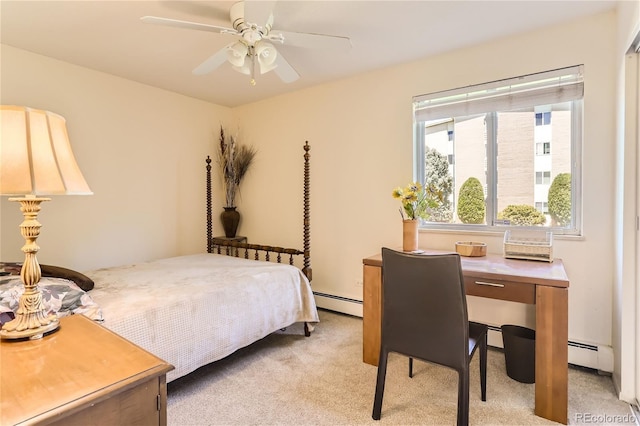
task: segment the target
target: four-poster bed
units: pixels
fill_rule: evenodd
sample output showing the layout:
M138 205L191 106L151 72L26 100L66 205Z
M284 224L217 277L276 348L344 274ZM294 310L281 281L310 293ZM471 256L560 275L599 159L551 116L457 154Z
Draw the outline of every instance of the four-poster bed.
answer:
M93 289L86 293L99 308L104 326L173 365L175 369L167 374L167 381L174 380L212 362L220 359L274 332L298 323L304 323L305 335L309 335L309 325L319 321L311 286L309 199L309 143L304 145L304 246L302 250L272 246L231 242L212 238L211 191L211 160L207 158L207 253L182 256L117 267L104 268L77 274L94 281ZM74 283L54 275L42 279L43 284L61 285L65 282ZM302 256L303 268L294 266L294 256ZM74 313L84 313L76 307Z

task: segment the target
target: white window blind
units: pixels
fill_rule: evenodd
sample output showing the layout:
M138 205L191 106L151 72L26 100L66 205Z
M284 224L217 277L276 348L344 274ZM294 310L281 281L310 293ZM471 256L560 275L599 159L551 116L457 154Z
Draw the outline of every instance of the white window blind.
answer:
M414 115L416 121L426 121L454 117L466 116L495 111L505 111L514 110L541 105L553 104L576 100L583 98L583 66L579 65L560 69L455 89L417 96L413 98Z

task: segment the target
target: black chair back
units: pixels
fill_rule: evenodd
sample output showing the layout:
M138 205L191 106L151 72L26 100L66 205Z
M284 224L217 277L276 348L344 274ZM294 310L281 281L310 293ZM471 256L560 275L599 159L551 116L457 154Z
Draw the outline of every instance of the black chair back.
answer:
M454 369L458 372L458 397L457 426L467 426L469 422L469 362L478 347L480 355L481 400L486 402L487 325L468 321L467 305L460 258L458 254L429 255L405 253L382 248L383 282L381 344L372 419L380 420L389 352L396 352L409 357L409 377L413 377L413 357Z
M389 352L395 352L447 366L459 371L469 367L469 331L467 307L460 258L458 254L429 255L405 253L383 248L382 252L383 266L383 297L381 341L387 348Z

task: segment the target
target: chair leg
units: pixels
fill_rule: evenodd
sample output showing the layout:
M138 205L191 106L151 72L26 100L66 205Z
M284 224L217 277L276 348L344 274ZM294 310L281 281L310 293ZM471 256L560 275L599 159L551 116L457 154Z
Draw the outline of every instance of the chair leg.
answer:
M459 376L458 402L457 417L457 426L468 426L469 422L469 369L467 368L458 372Z
M481 391L481 397L482 401L486 401L486 392L487 370L487 346L488 346L486 333L480 344L480 369Z
M409 377L412 378L413 376L413 358L411 357L409 357Z
M388 352L385 348L381 348L379 359L377 374L377 378L376 387L373 410L372 417L375 420L379 420L381 416L381 412L385 382L387 365L388 357Z

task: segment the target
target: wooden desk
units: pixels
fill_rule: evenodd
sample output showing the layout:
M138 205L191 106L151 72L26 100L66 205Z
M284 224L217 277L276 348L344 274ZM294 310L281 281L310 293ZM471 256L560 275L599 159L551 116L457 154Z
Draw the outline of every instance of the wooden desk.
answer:
M0 342L0 425L40 424L61 425L65 426L98 424L111 425L166 425L166 373L174 367L82 315L61 318L59 330L38 340L12 341L4 340Z
M484 257L461 257L466 290L468 295L532 304L536 304L535 395L535 414L560 423L567 424L568 382L568 293L569 281L561 259L555 259L552 263L533 261L507 259L496 255L488 255ZM379 358L382 294L382 262L381 253L373 256L363 259L363 361L376 366ZM424 254L442 254L446 251L428 250Z

